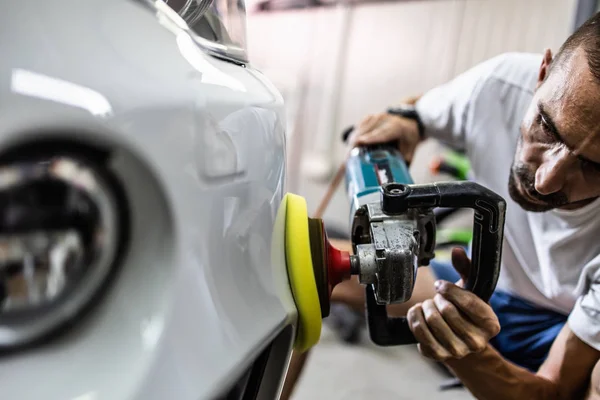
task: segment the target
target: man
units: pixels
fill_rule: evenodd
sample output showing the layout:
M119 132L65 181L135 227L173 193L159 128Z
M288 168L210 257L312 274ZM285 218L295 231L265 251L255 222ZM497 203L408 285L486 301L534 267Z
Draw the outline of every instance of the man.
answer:
M596 14L568 39L554 58L548 49L543 56L524 54L505 54L478 65L450 82L427 93L416 102L417 119L383 114L366 118L357 131L355 143L361 145L399 139L404 157L411 159L417 144L426 137L434 137L466 151L476 180L503 196L508 201L502 271L495 295L489 305L450 282L438 281L430 299L414 305L408 312L410 327L419 342L419 349L423 355L444 362L479 399L553 399L600 398L600 140L600 14ZM453 264L460 273L469 268L469 261L464 251L454 250Z
M479 399L551 399L600 398L600 40L600 14L596 14L567 40L554 58L548 49L543 56L528 54L504 54L478 65L446 84L430 91L415 102L416 119L384 114L368 117L361 123L353 140L358 146L399 139L401 152L409 161L420 141L432 136L466 151L476 180L500 194L508 201L502 271L496 292L488 305L456 284L438 280L427 299L411 307L407 315L422 354L446 364ZM469 261L463 250L454 250L453 265L461 273L469 268Z

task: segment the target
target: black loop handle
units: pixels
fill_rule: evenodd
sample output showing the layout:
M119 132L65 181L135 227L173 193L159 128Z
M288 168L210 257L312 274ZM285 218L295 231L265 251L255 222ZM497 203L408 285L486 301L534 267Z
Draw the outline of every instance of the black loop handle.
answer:
M436 207L459 208L470 208L474 210L472 254L471 267L465 288L487 302L495 290L500 270L506 207L506 201L499 195L477 183L468 181L447 182L419 185L408 185L408 193L399 201L393 202L396 208L393 212L401 213L411 208L432 208ZM368 325L372 341L381 346L399 345L417 343L410 330L406 318L388 318L385 306L377 304L372 287L368 285L366 289L366 300ZM386 187L382 187L382 192L386 192Z

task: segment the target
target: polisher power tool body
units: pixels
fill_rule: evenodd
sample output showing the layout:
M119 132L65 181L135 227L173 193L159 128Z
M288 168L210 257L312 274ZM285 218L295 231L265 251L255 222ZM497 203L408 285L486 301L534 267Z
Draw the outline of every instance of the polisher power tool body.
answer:
M502 197L475 182L463 181L422 184L414 184L402 156L393 144L354 148L346 162L346 189L351 205L350 219L353 254L336 249L328 241L322 220L308 217L305 199L289 193L286 197L286 260L290 283L299 314L299 323L295 346L296 351L305 351L319 340L322 318L328 317L331 292L334 286L354 274L365 287L367 323L371 339L376 344L386 346L416 343L405 318L389 318L386 305L407 302L411 297L416 279L418 267L427 265L434 256L436 227L433 209L437 207L452 208L470 208L474 210L473 239L471 248L472 264L465 287L487 302L495 289L500 269L506 203Z

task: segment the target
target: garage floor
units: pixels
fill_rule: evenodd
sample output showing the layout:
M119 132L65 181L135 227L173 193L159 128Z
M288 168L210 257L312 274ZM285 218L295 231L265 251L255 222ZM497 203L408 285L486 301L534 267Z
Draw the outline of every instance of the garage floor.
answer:
M360 343L356 345L346 345L325 325L323 329L321 341L313 350L307 362L306 367L292 398L296 400L333 400L394 399L403 400L430 399L453 400L474 398L465 389L461 388L440 391L439 386L448 380L448 376L438 366L420 356L415 346L409 346L386 348L377 347L371 343L364 329ZM413 179L418 182L449 179L441 177L432 177L426 167L431 155L444 150L437 142L428 141L421 146L411 169ZM338 190L334 197L325 215L325 222L347 231L349 211L348 200L343 190ZM319 183L301 178L298 193L306 197L310 213L315 210L326 188L326 182ZM471 226L470 213L466 213L453 220L449 224Z
M440 391L439 385L449 378L437 366L421 357L414 346L383 348L373 345L366 334L362 334L362 341L356 345L346 345L339 341L333 332L325 326L320 343L313 350L307 362L307 366L292 398L294 400L365 400L369 399L386 400L405 400L428 399L453 400L474 399L465 389L461 388Z

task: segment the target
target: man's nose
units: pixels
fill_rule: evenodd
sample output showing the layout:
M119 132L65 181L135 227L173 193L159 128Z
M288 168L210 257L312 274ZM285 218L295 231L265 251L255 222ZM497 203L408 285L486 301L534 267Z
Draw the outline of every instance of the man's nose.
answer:
M556 151L551 154L545 154L542 164L537 169L535 177L535 188L538 193L545 195L556 193L562 190L567 180L569 167L572 163L570 161L569 154L564 151Z

